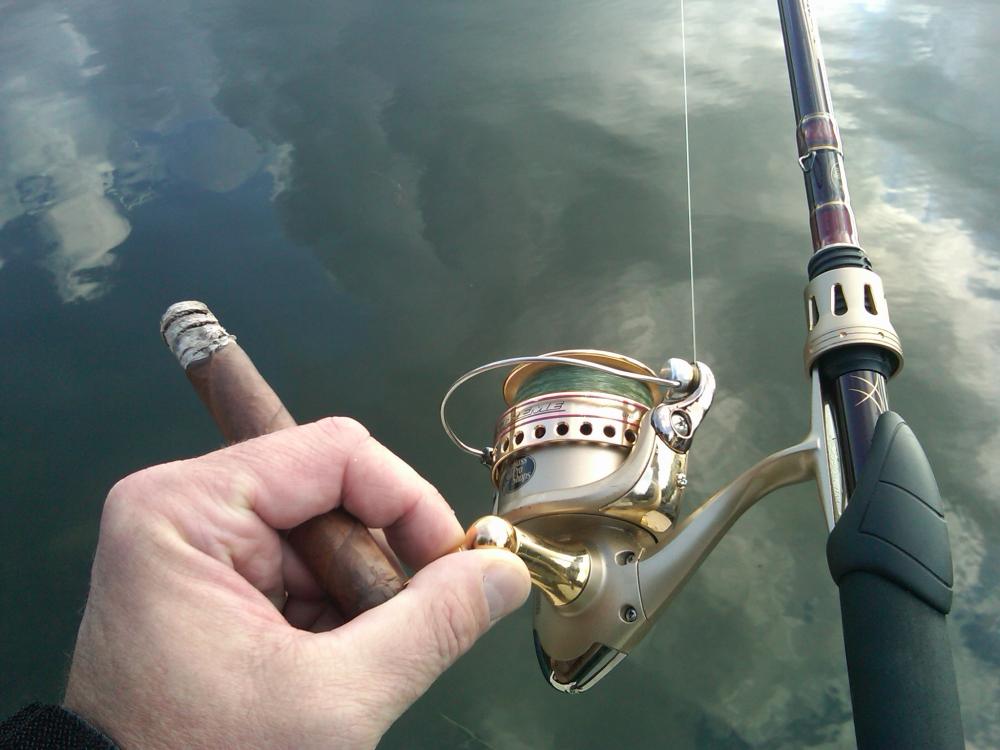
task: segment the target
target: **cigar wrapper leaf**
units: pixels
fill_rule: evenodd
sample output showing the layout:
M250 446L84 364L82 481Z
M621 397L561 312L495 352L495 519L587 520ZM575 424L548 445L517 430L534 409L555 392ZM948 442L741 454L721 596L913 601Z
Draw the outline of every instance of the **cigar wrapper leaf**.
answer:
M161 334L183 368L191 384L229 445L293 426L295 422L277 395L260 374L246 353L202 302L188 301L172 304L161 318ZM343 509L333 509L288 531L286 537L292 547L300 556L343 616L349 619L388 600L404 587L405 576L396 562L388 557L367 528Z

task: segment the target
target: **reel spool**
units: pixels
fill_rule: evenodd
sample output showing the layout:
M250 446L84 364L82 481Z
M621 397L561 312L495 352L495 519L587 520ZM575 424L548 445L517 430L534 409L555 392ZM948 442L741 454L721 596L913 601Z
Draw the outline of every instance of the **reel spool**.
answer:
M706 365L672 358L660 375L638 361L619 354L592 350L577 350L503 360L474 369L452 384L441 405L442 424L457 446L479 457L490 469L495 491L493 514L474 522L466 538L466 548L501 547L520 555L539 591L534 620L535 650L545 677L555 688L572 693L588 689L620 662L649 629L655 609L644 603L639 574L641 562L652 557L671 535L687 482L687 455L694 434L711 404L715 389L714 375ZM461 441L451 429L444 414L449 397L464 383L488 370L511 367L502 389L508 407L497 420L492 446L479 450Z

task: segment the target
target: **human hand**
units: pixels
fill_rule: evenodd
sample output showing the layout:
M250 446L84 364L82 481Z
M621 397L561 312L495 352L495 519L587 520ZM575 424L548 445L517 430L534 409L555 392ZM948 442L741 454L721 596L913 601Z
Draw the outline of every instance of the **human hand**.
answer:
M372 747L401 713L494 622L522 604L530 588L528 573L516 555L494 549L447 554L461 547L463 531L446 501L425 481L351 419L333 418L267 435L199 458L153 467L127 477L112 488L105 505L89 595L73 659L64 704L103 730L124 748L249 748ZM418 571L399 595L345 624L303 563L279 533L335 507L343 507L369 527L382 529L395 554Z

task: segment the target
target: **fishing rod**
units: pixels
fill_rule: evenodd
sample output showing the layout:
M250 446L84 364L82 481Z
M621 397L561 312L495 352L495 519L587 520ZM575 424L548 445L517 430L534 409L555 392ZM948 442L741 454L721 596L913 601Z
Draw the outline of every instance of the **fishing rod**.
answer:
M804 175L814 251L808 265L806 366L818 372L822 400L833 417L837 446L828 450L832 475L841 481L840 499L849 498L846 505L835 506L827 547L828 566L839 589L856 736L861 747L962 748L964 743L956 678L945 622L952 603L952 560L941 498L931 467L914 433L888 405L886 381L902 367L902 350L889 320L881 282L860 244L846 181L840 132L833 114L820 40L806 0L778 0L796 120L799 161Z
M929 462L910 428L888 405L886 383L903 365L902 347L890 320L883 285L861 245L847 186L841 137L834 114L818 35L806 0L778 0L796 120L796 137L809 208L813 253L807 265L805 366L811 386L809 431L803 441L767 456L683 517L680 509L688 482L688 456L695 433L711 407L716 388L713 372L705 362L671 358L659 372L625 355L595 350L575 350L501 360L473 369L455 381L441 402L441 421L450 439L489 468L494 489L492 515L476 520L467 533L466 548L504 547L522 557L538 590L534 618L535 651L545 679L555 688L572 694L590 689L622 661L736 520L757 501L780 487L814 481L829 532L826 558L839 591L856 735L861 748L960 748L964 746L956 680L946 629L952 596L952 564L941 499ZM465 383L491 370L507 370L502 390L507 407L496 422L492 444L482 450L463 441L451 427L445 410L451 397Z

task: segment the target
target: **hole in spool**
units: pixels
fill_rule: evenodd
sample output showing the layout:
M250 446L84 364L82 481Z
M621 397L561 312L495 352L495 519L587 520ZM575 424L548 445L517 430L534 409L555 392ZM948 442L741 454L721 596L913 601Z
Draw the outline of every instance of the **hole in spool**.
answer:
M510 442L508 438L505 438L501 446L501 451L504 452L508 451L508 450L510 446Z
M534 437L539 439L543 437L546 433L546 427L539 425L534 430Z
M584 435L590 435L592 432L592 425L588 422L584 422L580 427L580 433Z
M523 442L524 436L523 432L519 431L515 434L515 439L514 441L516 445L520 445Z
M568 434L569 428L566 423L559 423L556 428L557 434L561 436Z
M636 439L636 433L631 429L625 429L624 436L627 442L634 443Z
M605 436L609 438L613 438L616 434L616 430L613 426L609 425L603 428L603 432Z

